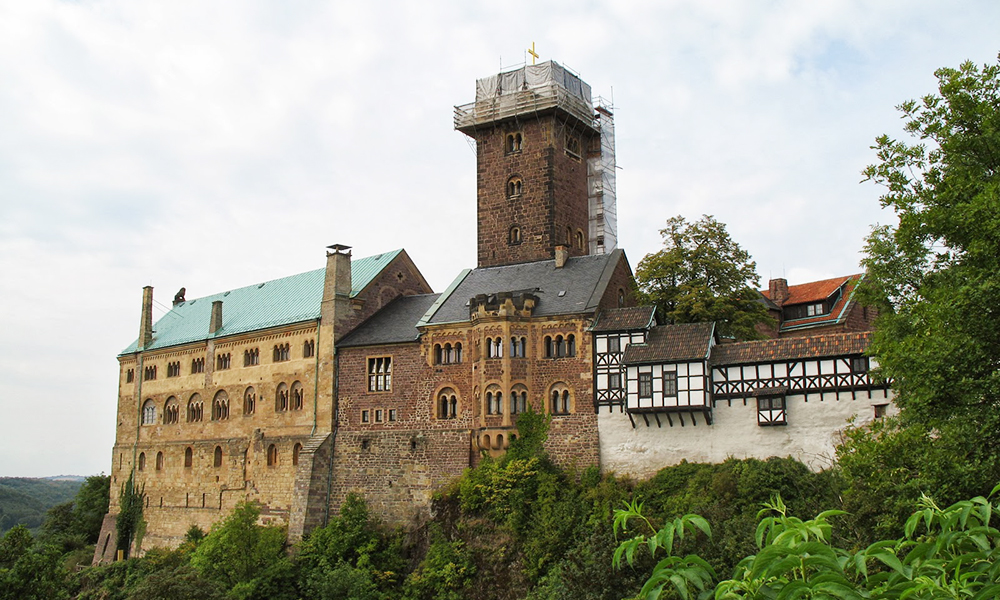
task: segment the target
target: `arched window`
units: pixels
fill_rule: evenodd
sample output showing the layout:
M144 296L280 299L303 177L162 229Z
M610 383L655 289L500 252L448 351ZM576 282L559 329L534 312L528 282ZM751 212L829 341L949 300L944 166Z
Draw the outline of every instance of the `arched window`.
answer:
M302 385L298 380L292 383L291 392L291 410L302 410L304 406L304 389Z
M190 446L186 447L184 457L184 464L185 468L191 468L193 464L193 450Z
M455 362L460 364L463 360L462 348L462 344L460 342L455 344L454 350L455 356Z
M521 132L516 132L514 133L507 133L505 140L505 153L509 154L519 152L521 151L523 138Z
M219 390L213 399L212 408L212 421L218 421L227 420L229 416L229 402L228 395L225 390Z
M164 424L177 424L179 421L179 403L176 397L171 396L167 400L164 407Z
M508 198L514 198L520 196L523 190L523 184L520 177L514 176L508 180L506 188Z
M618 306L620 307L624 307L625 303L625 294L623 289L619 289L618 292Z
M452 345L449 343L444 346L443 350L443 354L444 362L449 364L454 362L454 353Z
M141 417L142 425L152 425L156 423L156 406L152 399L147 399L143 405Z
M163 470L164 464L164 456L162 451L157 452L155 465L155 470L159 471Z
M451 395L449 401L449 418L453 419L457 417L458 406L457 402L457 398L455 395Z
M555 358L555 350L552 337L550 336L545 336L544 341L544 347L545 345L544 353L546 358Z
M213 466L218 468L222 466L223 460L223 452L221 446L216 446L214 452L214 457Z
M570 395L569 389L563 384L556 384L553 388L550 394L551 400L551 404L550 409L553 414L568 414L571 408Z
M139 454L138 461L138 471L144 471L145 467L145 463L146 461L144 452L143 452Z
M306 340L303 345L303 358L308 358L314 356L315 352L315 340Z
M495 439L494 444L494 449L501 449L503 446L503 436L502 434L498 434Z
M252 386L246 388L244 395L244 415L251 415L255 413L256 397L256 392Z
M510 228L509 233L509 241L508 239L510 245L517 245L522 243L522 235L520 227L515 225Z
M566 341L561 334L555 337L555 341L556 357L566 357Z
M584 247L584 235L582 231L578 230L576 234L576 245L581 251Z
M437 402L437 415L438 419L453 419L457 417L457 394L453 388L448 387L443 389L438 393Z
M512 337L510 341L511 342L510 347L511 348L510 355L512 358L519 357L526 357L526 337Z
M565 244L569 247L572 243L573 235L571 227L567 227L566 229L565 240Z
M297 443L293 446L292 461L292 465L299 465L299 459L300 453L302 449L302 443Z
M510 414L518 414L523 412L526 410L527 402L527 392L525 387L521 385L515 385L511 392L510 403Z
M280 412L287 411L289 407L289 390L287 385L283 382L277 386L275 397L275 411Z
M274 466L278 464L278 452L275 444L270 444L267 449L267 458L266 458L268 466Z
M566 339L566 356L570 357L574 357L576 354L576 343L574 334L569 334Z
M187 422L201 422L203 419L203 403L199 394L194 393L189 400L187 411Z
M502 413L503 401L503 393L496 385L492 385L487 390L485 398L486 400L486 413L490 415L498 415Z
M498 337L493 340L494 352L494 358L501 358L503 355L503 349L504 345L501 337Z
M434 344L434 364L443 364L444 362L443 347L439 344Z

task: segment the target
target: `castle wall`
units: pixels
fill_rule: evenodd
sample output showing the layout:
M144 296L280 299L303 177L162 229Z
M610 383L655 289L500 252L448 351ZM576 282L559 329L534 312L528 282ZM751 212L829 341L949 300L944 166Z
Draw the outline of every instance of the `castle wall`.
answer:
M663 467L677 464L682 461L716 463L731 458L767 458L773 456L790 456L817 470L829 467L834 463L836 445L851 418L855 425L872 421L876 405L884 405L890 402L891 392L873 390L870 395L864 392L848 392L786 396L788 425L764 427L758 425L756 402L754 398L715 402L711 426L699 414L696 425L685 415L686 426L680 426L675 414L673 427L669 426L664 415L660 415L662 425L658 426L653 415L648 416L649 426L641 415L633 415L634 429L626 412L616 408L610 410L603 408L598 417L602 471L647 478ZM888 415L896 411L894 405L888 404Z

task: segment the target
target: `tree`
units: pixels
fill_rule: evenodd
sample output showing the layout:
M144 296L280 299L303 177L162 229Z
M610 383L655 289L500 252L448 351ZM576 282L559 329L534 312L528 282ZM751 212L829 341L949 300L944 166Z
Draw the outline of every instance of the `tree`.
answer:
M864 170L865 179L886 187L880 203L895 212L899 224L875 226L867 241L863 264L868 274L861 286L862 301L880 309L870 352L878 358L880 375L891 378L904 423L920 422L947 434L952 430L980 438L983 458L996 471L1000 441L1000 312L997 299L1000 295L1000 65L977 66L967 61L957 69L945 68L936 71L939 92L899 104L906 132L917 140L904 143L884 135L876 139L877 162Z
M672 217L661 231L665 248L642 258L636 270L636 278L643 301L656 305L660 318L668 323L683 323L716 321L720 334L741 339L755 339L761 337L755 326L771 321L761 297L756 290L759 281L755 261L729 236L724 224L705 214L700 220L690 224L681 216Z
M116 547L123 552L125 559L129 556L132 543L142 528L143 505L145 497L144 484L140 488L136 488L132 473L120 490L119 505L119 512L116 522L117 534Z

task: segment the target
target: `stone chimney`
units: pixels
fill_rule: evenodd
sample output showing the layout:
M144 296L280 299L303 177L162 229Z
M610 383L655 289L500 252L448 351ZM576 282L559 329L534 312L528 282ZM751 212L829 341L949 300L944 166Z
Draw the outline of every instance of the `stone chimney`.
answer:
M213 334L217 332L222 328L223 324L222 310L223 304L223 300L217 300L212 302L212 308L209 329L209 333Z
M783 278L769 280L769 296L771 301L780 307L788 299L789 295L787 280Z
M138 344L138 349L143 351L152 341L153 337L152 314L153 290L153 286L145 286L143 289L143 296Z
M321 312L322 322L327 325L335 326L351 314L351 300L352 282L350 246L335 244L327 247L333 252L327 252L327 256ZM339 336L339 332L335 332L335 336Z
M569 250L567 246L563 245L556 245L554 254L555 262L555 268L563 268L569 256Z

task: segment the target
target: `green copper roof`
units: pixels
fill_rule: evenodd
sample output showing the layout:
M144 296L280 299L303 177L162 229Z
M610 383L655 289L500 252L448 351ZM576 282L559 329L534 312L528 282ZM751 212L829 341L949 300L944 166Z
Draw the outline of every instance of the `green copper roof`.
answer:
M222 337L319 318L324 285L325 269L311 271L183 302L176 305L154 324L153 343L146 349L158 349L193 342ZM352 298L364 289L402 250L351 260ZM208 332L213 301L223 300L223 327L213 335ZM138 351L138 339L124 349L122 355Z

